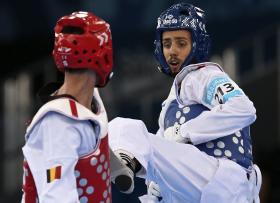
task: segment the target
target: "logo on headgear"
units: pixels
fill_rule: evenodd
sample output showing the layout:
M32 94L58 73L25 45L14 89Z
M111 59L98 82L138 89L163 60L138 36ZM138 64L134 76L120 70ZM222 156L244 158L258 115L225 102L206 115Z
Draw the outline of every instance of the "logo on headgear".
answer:
M176 24L178 22L176 18L175 19L173 15L166 15L164 19L163 20L163 24L166 25Z
M71 50L71 48L65 47L59 47L58 50L58 52L65 53L69 53Z
M108 35L106 33L102 33L102 34L97 36L97 37L100 41L99 46L101 46L105 43L103 42L107 43L108 41Z
M161 25L161 19L159 17L157 23L157 27L158 29Z

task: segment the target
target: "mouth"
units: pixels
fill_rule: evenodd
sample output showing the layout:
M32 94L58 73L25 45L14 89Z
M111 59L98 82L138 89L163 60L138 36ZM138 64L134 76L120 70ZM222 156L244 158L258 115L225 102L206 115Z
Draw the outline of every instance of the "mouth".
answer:
M168 64L170 68L172 73L178 73L180 70L181 63L180 62L178 59L172 59L168 61Z

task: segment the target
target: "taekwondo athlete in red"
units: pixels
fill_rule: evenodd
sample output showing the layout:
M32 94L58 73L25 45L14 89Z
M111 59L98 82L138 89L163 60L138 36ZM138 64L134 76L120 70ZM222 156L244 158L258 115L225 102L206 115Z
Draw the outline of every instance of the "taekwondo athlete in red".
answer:
M140 197L142 202L180 203L184 202L193 203L258 203L261 180L261 174L259 168L253 163L252 144L250 134L250 125L256 120L256 111L253 104L238 85L227 75L219 65L208 61L210 41L206 28L205 12L199 8L187 3L179 3L171 6L159 16L156 30L155 51L155 56L160 65L160 70L167 75L175 78L167 99L163 102L159 120L159 129L156 135L149 133L142 121L131 119L117 118L109 122L109 143L111 148L123 162L132 165L141 165L143 170L135 171L136 176L145 177L148 187L148 195ZM161 196L161 200L156 198Z
M87 203L112 202L111 193L109 151L107 129L107 115L103 104L96 87L102 87L106 85L112 73L113 57L111 32L109 24L100 18L89 12L75 12L59 19L55 27L55 40L53 52L53 57L58 69L64 73L64 84L49 84L40 91L39 95L45 103L36 114L27 129L25 137L26 143L23 148L24 159L24 178L22 202L29 203Z

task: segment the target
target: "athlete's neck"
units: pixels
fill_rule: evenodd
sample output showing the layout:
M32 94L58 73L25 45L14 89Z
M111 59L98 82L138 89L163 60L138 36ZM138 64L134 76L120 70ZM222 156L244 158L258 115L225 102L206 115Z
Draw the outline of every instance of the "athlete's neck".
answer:
M59 89L57 93L57 95L66 94L70 95L76 98L80 104L84 105L86 108L91 109L91 105L93 93L95 85L96 78L95 74L92 74L88 72L78 73L67 73L66 71L65 76L64 82L63 84Z

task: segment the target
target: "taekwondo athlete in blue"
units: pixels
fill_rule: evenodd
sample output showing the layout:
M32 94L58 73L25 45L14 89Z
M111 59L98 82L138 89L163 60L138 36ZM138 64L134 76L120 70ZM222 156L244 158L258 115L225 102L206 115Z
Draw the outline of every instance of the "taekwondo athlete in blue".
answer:
M124 118L116 118L109 123L110 148L126 163L130 161L143 167L136 171L136 176L145 178L148 186L148 194L139 198L142 202L191 203L207 203L211 202L220 203L231 202L258 203L261 180L261 172L257 165L253 163L252 144L250 134L250 125L256 120L256 111L254 105L239 86L225 73L220 65L208 61L209 54L210 40L205 27L205 14L203 10L190 4L182 3L173 5L160 15L156 29L155 56L163 73L175 78L168 97L163 103L159 119L159 129L156 135L149 133L142 121Z

